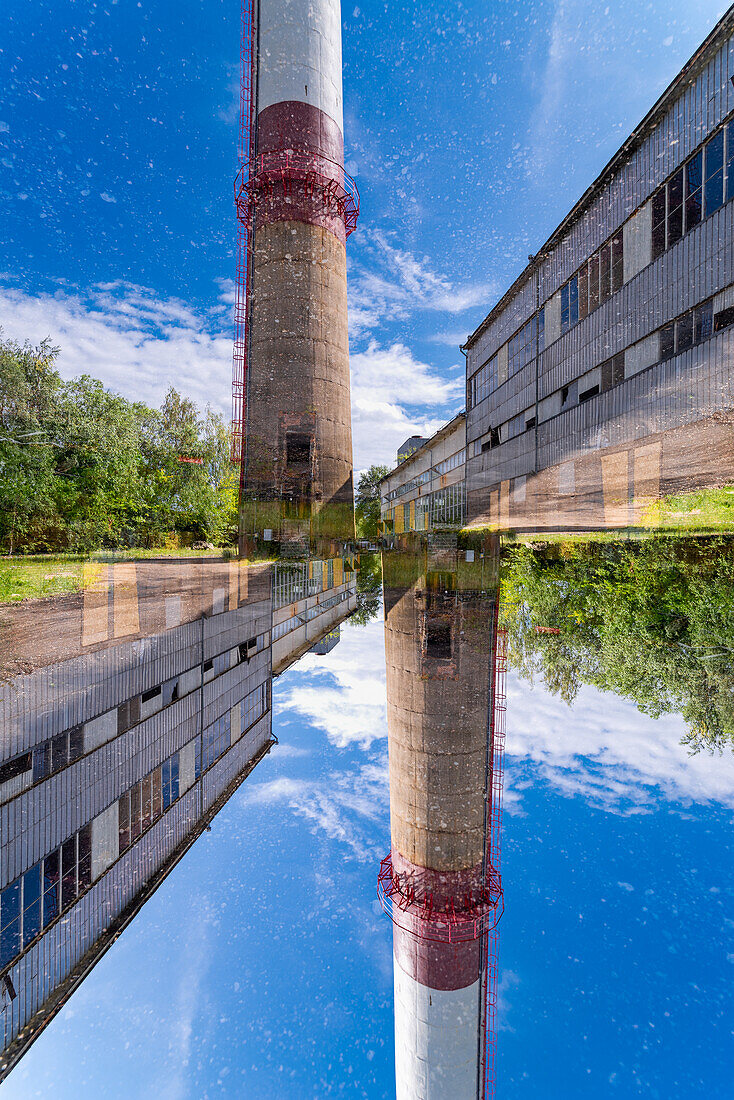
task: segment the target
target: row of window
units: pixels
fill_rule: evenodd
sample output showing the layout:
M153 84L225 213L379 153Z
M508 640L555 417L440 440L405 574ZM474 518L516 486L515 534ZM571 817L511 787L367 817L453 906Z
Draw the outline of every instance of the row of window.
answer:
M468 404L471 409L487 397L498 387L498 357L496 353L471 378L469 382Z
M508 379L517 373L537 356L544 348L545 324L545 311L543 307L520 328L508 342ZM498 356L496 352L469 380L469 387L467 396L468 408L474 407L491 394L499 385L498 370Z
M19 775L31 772L31 782L35 783L61 770L81 757L84 752L83 724L78 724L35 746L33 750L0 764L0 785ZM155 698L159 699L159 711L179 698L179 677L174 677L163 684L155 686L119 705L117 709L117 735L123 733L142 721L142 706ZM246 662L267 643L265 634L249 639L239 645L238 662ZM229 653L225 652L205 662L202 670L205 676L211 671L216 677L229 669Z
M0 892L0 971L15 958L90 886L92 881L92 827L90 822ZM120 855L126 850L178 799L180 790L180 755L177 751L118 799L119 828L118 837ZM231 712L229 711L205 731L197 746L196 779L224 753L231 743ZM240 733L245 733L266 713L268 704L268 682L259 685L242 700Z
M31 771L33 783L65 767L83 755L83 728L81 724L60 733L36 746L33 750L11 759L0 765L0 786L11 779Z
M439 475L443 475L461 466L465 463L465 448L461 449L441 462L436 467L436 471Z
M621 231L593 254L561 289L561 334L565 333L579 321L583 319L620 289L623 283L624 260L623 255L623 235Z
M385 500L391 501L415 489L428 482L434 477L441 476L465 464L466 453L463 448L436 465L416 475L411 479L386 494Z
M298 616L291 616L290 618L274 626L272 632L272 636L273 642L275 642L300 626L304 624L304 620Z
M91 825L87 824L0 892L0 970L4 968L17 956L62 912L71 906L81 892L91 885Z
M276 564L274 568L273 587L273 607L276 609L317 594L334 586L334 559L329 559L325 562L319 560L308 562L299 562L286 564ZM326 576L324 580L324 565L326 565Z
M453 526L463 526L465 515L465 485L463 481L450 486L406 504L397 506L392 513L392 522L395 534L400 534L410 530L423 531L430 527L446 525ZM390 515L385 518L390 522Z
M544 348L544 311L542 307L537 314L530 318L514 336L508 341L508 378L510 378L536 357Z
M713 314L713 298L688 311L658 330L660 338L659 361L665 360L706 340L714 333L734 324L734 306ZM600 364L601 382L580 391L579 384L584 382L578 379L561 388L561 412L577 404L581 404L621 383L625 377L625 352L621 351ZM475 442L475 454L489 450L535 427L536 419L529 409L512 418L499 427L490 429L489 437L483 443Z
M734 119L711 136L702 147L652 195L652 254L653 260L677 242L686 233L718 209L734 195Z
M685 313L665 326L660 331L660 358L664 360L710 338L713 333L720 331L734 324L734 308L725 309L713 314L713 300L709 301Z
M232 743L231 711L227 711L203 732L202 737L197 740L195 768L195 778L197 779L225 753ZM239 736L243 735L266 713L268 705L268 682L263 682L242 699Z

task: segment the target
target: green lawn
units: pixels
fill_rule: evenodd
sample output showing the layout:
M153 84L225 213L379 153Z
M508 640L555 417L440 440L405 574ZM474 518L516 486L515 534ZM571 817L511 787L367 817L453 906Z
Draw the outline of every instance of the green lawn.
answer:
M18 602L24 599L35 599L48 596L56 596L78 591L93 579L89 571L84 569L85 561L81 556L47 556L43 555L13 559L0 558L0 604Z

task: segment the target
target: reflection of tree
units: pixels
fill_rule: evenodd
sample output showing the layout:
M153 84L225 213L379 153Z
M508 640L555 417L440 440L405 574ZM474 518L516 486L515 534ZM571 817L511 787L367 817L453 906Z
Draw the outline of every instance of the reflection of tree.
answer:
M690 727L684 741L692 751L721 749L734 740L734 541L721 537L698 538L658 538L634 542L518 546L507 549L503 567L503 591L512 663L526 678L541 674L547 687L570 704L583 682L632 699L642 712L655 716L672 711L680 711Z
M379 536L380 508L380 499L379 482L390 472L386 466L374 465L360 475L355 496L355 513L357 537L376 541Z
M357 608L350 620L354 625L365 625L379 615L382 577L380 554L362 554L360 560L357 575Z

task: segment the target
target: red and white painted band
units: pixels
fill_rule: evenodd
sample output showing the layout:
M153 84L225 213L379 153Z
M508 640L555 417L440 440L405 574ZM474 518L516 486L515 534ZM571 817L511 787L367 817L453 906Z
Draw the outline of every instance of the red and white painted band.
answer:
M259 34L257 99L259 112L277 103L297 101L312 106L330 118L343 133L341 22L340 0L261 0L259 8Z

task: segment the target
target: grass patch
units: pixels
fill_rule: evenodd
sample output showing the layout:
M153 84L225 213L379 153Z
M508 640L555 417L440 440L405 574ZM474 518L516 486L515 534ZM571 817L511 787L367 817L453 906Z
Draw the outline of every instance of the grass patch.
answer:
M0 603L15 603L25 599L37 599L50 596L57 596L80 591L85 584L92 583L101 570L101 566L90 569L89 564L80 556L65 555L61 556L43 556L14 559L0 558Z

